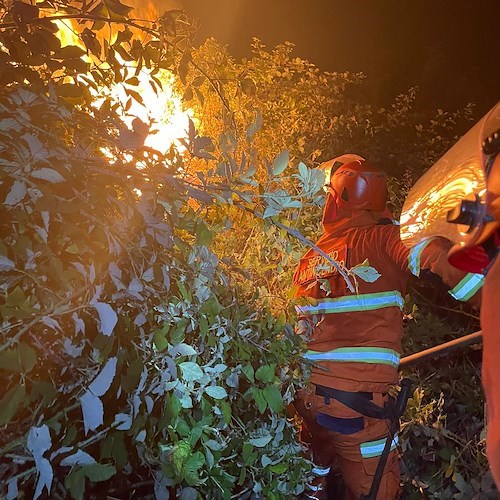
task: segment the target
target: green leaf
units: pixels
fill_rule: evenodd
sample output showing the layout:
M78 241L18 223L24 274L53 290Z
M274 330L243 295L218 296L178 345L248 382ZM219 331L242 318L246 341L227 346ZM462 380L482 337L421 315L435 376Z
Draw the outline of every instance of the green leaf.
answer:
M11 419L15 414L19 406L25 397L25 389L23 385L17 384L10 390L7 393L0 401L0 425L4 425L11 420Z
M131 362L127 369L126 375L122 379L122 387L124 391L128 392L132 392L136 388L141 376L144 366L143 361L139 358L138 358Z
M37 356L35 350L28 345L24 343L20 343L18 347L19 355L23 371L27 373L31 371L35 365L37 360Z
M222 449L224 446L224 444L220 443L217 441L213 439L210 439L203 442L203 445L207 446L209 448L214 451L218 451Z
M0 255L0 272L7 271L9 271L15 268L15 263L4 255Z
M52 383L44 380L41 380L34 383L32 389L31 393L33 398L36 399L41 398L41 405L50 405L57 396L57 391Z
M15 180L12 186L4 201L4 205L15 205L21 201L22 201L25 196L27 191L26 188L26 184L23 182Z
M120 16L125 16L130 13L131 9L133 8L123 4L118 0L103 0L103 4L108 8L108 10ZM113 17L114 19L114 16L110 16Z
M82 468L78 467L74 467L66 477L64 482L65 486L70 492L72 496L75 500L82 500L84 495L85 489L85 474Z
M366 265L359 265L354 267L349 270L351 274L353 274L357 276L361 279L366 282L372 283L376 281L381 275L376 269L370 266Z
M85 55L85 51L81 48L77 46L73 45L68 45L58 50L54 57L61 59L68 59L79 58Z
M251 95L253 95L256 91L256 86L255 82L251 79L250 78L246 78L241 81L241 88L244 94Z
M120 471L129 461L129 457L128 453L127 446L124 439L124 434L121 432L115 432L113 438L113 444L112 455L116 465Z
M54 169L50 168L41 168L32 171L30 175L35 178L45 180L52 183L60 183L65 181L64 177L60 173Z
M113 458L118 469L119 470L123 469L123 468L127 463L130 459L127 450L127 446L124 439L122 432L115 432L113 438Z
M253 445L253 446L261 448L265 446L272 440L272 434L268 434L266 435L249 439L248 443Z
M252 365L248 364L249 365L244 365L241 369L242 372L247 378L250 382L254 383L255 379L254 378L254 369Z
M266 365L259 367L255 373L255 378L260 381L264 383L271 383L275 378L276 364L269 364L271 365Z
M177 420L175 427L176 432L181 436L186 438L191 436L190 435L192 430L191 426L182 418L180 416ZM189 440L190 444L191 446L191 440L190 442Z
M74 243L70 245L64 250L67 252L75 255L79 255L81 251L79 247L75 244Z
M201 246L202 245L209 246L213 240L214 234L206 225L203 221L199 221L196 227L196 244Z
M246 136L248 142L250 142L254 135L261 129L262 125L262 115L260 111L257 111L255 121L247 127Z
M192 59L192 57L190 51L185 51L180 61L177 71L178 71L178 75L182 83L186 84L186 78L189 71L189 66L188 66Z
M6 304L10 306L20 306L24 303L26 302L26 296L24 292L21 287L17 286L14 290L7 295Z
M300 162L298 166L299 172L300 177L305 181L306 181L309 174L309 170L306 165L302 162Z
M325 175L323 170L317 169L308 169L304 163L300 162L298 166L299 174L293 174L293 177L298 179L301 185L303 195L307 197L311 197L323 187L325 180Z
M223 401L219 403L220 409L221 409L224 422L228 425L231 421L232 412L232 408L230 404L225 401Z
M288 165L289 159L289 150L284 150L276 157L273 163L273 175L277 176L278 175L284 171Z
M185 463L183 472L186 482L191 486L195 486L200 484L199 472L205 462L205 457L200 451L196 451Z
M155 331L153 335L153 341L156 347L159 351L161 351L165 350L168 346L168 342L165 336L165 335L166 334L161 331Z
M21 359L20 361L19 354L17 347L16 349L10 349L0 354L0 369L14 371L18 373L22 373Z
M247 471L245 467L241 467L240 474L237 483L239 486L243 485L247 476Z
M138 86L139 84L140 83L138 78L134 76L132 77L127 79L124 83L134 86Z
M205 388L205 393L215 399L223 399L227 397L227 393L225 389L223 387L219 386L209 386Z
M115 43L113 46L113 48L119 55L123 60L124 61L133 61L134 59L125 49L122 45ZM128 81L127 79L126 84Z
M179 344L184 340L185 332L187 326L189 322L188 318L183 318L178 321L174 328L170 330L170 340L173 345ZM191 303L191 298L189 293L184 289L185 293L183 293L183 298Z
M473 491L470 485L466 482L461 474L457 472L454 473L453 478L456 488L463 494L468 494L468 496L466 497L473 496L469 494L473 493Z
M280 213L281 212L281 208L279 207L275 207L267 206L263 214L263 217L264 219L272 217Z
M187 392L185 392L180 399L180 401L182 408L187 409L193 408L193 404L192 399L189 393Z
M57 87L56 91L59 97L64 97L75 98L79 98L83 96L83 89L81 86L69 83L65 83Z
M254 447L252 444L248 443L244 443L242 449L242 457L244 462L248 465L248 460L251 456L254 449Z
M110 464L102 464L97 463L93 464L88 464L83 466L82 468L86 477L93 482L98 482L105 481L109 479L116 474L116 470L114 466Z
M205 82L206 78L206 77L202 75L195 78L192 83L193 87L198 87L202 85Z
M190 446L194 448L200 439L203 434L203 429L201 425L197 425L195 428L190 427L190 431L188 435Z
M281 462L281 463L273 465L270 468L272 471L278 474L281 474L288 470L289 465L286 463L285 462Z
M269 385L264 388L264 395L266 402L267 400L268 405L274 412L278 413L282 411L284 406L282 396L280 392L276 386L272 385Z
M180 475L182 471L184 463L191 454L192 450L190 444L185 440L181 440L175 444L172 457L173 457L173 462L174 468L177 474Z
M192 100L194 96L193 93L193 89L191 86L187 86L184 92L182 99L183 101L188 102Z
M260 389L254 387L253 390L253 397L257 405L257 407L260 413L264 413L267 407L267 402L265 398L264 391Z
M186 361L179 364L180 368L181 368L182 374L183 379L189 382L199 380L204 376L203 372L201 368L197 363L193 362Z

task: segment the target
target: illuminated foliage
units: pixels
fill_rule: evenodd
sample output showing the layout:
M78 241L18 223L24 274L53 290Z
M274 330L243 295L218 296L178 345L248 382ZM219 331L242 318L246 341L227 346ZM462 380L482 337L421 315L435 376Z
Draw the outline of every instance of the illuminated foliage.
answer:
M48 4L37 4L41 9L17 2L4 16L0 42L4 45L1 62L4 88L0 109L1 195L2 200L0 266L2 277L0 362L2 382L0 420L4 429L0 446L7 467L1 470L3 494L13 499L18 488L39 496L44 491L81 498L106 481L106 491L124 494L137 483L143 483L161 499L176 494L186 498L225 498L244 490L285 498L302 491L312 465L302 457L294 426L285 416L285 405L290 402L301 375L297 362L302 346L285 319L239 301L239 288L209 246L216 232L202 220L207 207L231 203L233 194L224 178L195 183L189 169L193 158L210 158L212 140L198 135L192 122L183 147L168 149L165 154L143 146L149 125L135 120L128 128L124 117L134 100L141 101L139 83L121 61L128 61L136 70L147 68L153 86L161 93L160 69L182 74L185 33L180 41L175 16L165 15L154 28L142 29L127 17L129 10L114 0L102 0L88 12L60 2L56 13ZM87 55L80 44L61 47L51 16L85 20L70 26L82 35ZM112 89L126 77L127 101L117 102ZM104 39L111 25L113 36ZM20 460L8 459L19 452Z

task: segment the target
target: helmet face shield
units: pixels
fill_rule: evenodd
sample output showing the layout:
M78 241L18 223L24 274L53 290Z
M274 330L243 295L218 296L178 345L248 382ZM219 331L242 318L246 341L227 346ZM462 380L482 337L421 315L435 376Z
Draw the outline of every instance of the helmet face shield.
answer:
M338 200L339 206L351 210L367 210L382 211L385 209L387 197L387 175L381 170L365 161L354 161L346 164L337 169L332 178L330 184L331 191L334 192Z
M403 207L400 222L401 240L408 246L413 246L425 239L436 236L443 236L457 244L465 246L476 240L484 224L486 189L486 180L482 143L485 137L500 126L500 102L468 132L418 180L408 194Z
M325 174L324 190L335 198L339 208L344 208L350 210L372 210L381 211L385 209L387 194L387 176L384 171L370 164L361 156L354 154L344 154L318 166Z

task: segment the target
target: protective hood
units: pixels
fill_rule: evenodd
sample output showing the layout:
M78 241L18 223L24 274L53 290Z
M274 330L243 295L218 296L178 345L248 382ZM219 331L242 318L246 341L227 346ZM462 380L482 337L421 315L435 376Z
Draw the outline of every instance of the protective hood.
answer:
M378 224L383 219L387 219L388 223L394 222L391 212L387 209L382 212L370 210L347 208L345 203L338 203L337 195L330 189L330 185L331 179L336 169L346 164L357 162L367 162L362 156L351 153L346 153L321 164L318 168L322 170L325 174L325 187L326 196L322 219L323 237L341 233L350 227L358 227Z
M322 220L323 233L322 240L325 236L338 235L350 228L356 227L371 226L384 222L389 223L394 223L393 216L387 207L384 211L362 210L352 210L337 206L336 196L328 192L325 203Z
M500 102L494 107L418 180L408 194L403 207L400 220L401 228L401 238L404 244L411 247L426 239L436 236L442 236L463 247L469 246L478 239L478 234L484 230L486 207L486 177L484 164L485 160L482 150L482 143L487 136L500 127Z

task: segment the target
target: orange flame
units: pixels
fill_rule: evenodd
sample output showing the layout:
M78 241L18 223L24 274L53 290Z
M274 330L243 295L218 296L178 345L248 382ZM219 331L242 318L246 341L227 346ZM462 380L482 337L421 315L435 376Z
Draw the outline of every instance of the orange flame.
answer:
M111 96L119 101L127 111L123 112L122 119L128 128L132 128L132 122L136 117L150 126L150 131L145 140L144 145L165 153L173 144L179 149L183 149L178 139L187 136L189 118L193 118L193 110L183 108L181 97L174 90L174 75L162 69L154 75L163 83L157 94L151 84L150 71L144 68L136 75L134 67L127 69L128 73L124 80L137 75L138 82L137 86L124 83L116 84L111 90ZM57 35L63 47L69 45L75 45L87 50L79 35L83 26L72 20L57 20L56 23L59 28ZM158 19L159 13L154 3L150 1L145 5L138 1L133 13L135 18L152 21ZM143 102L142 105L133 98L128 105L129 97L126 92L127 88L138 92ZM106 93L105 89L100 89L96 95L97 100ZM84 54L83 58L88 62L94 62L90 56ZM117 59L122 62L121 58L117 55ZM111 36L116 38L116 32ZM108 40L111 44L114 40Z

